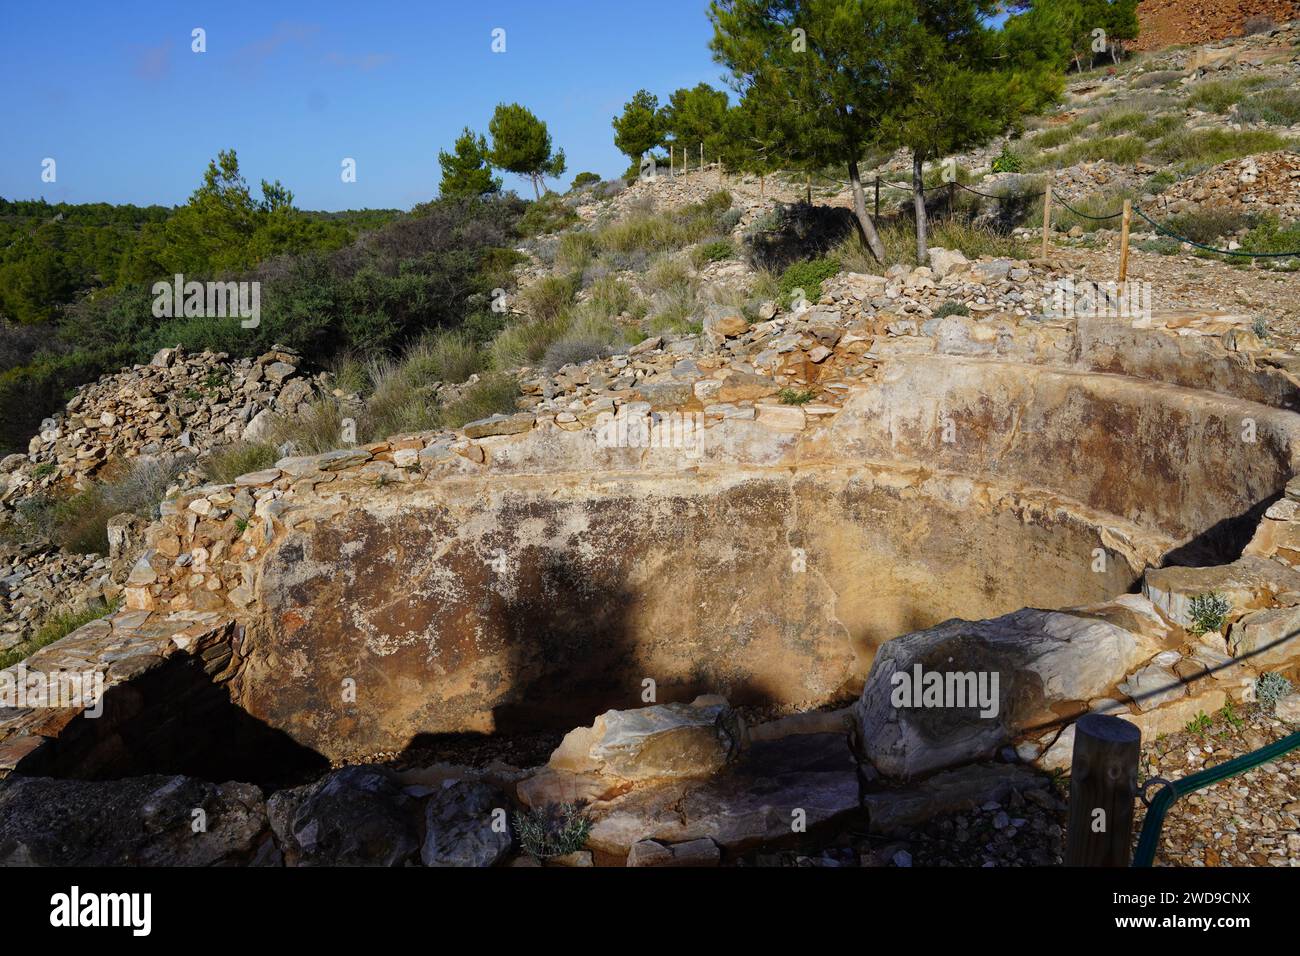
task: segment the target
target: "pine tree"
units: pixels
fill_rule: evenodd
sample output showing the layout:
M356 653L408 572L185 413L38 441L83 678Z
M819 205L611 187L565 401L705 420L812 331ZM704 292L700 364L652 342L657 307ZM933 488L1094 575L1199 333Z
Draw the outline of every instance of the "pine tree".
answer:
M854 212L869 250L880 261L885 251L873 221L868 215L857 161L882 140L882 122L899 73L905 69L898 37L913 26L915 13L911 0L712 0L709 14L715 31L711 46L716 60L730 70L750 117L780 154L767 156L807 168L846 166L853 191Z
M453 152L439 151L438 158L442 171L440 195L444 197L477 197L498 193L501 188L501 179L493 177L488 158L488 149L485 137L466 127L454 143Z
M1000 28L992 25L1001 5L997 0L913 0L916 18L912 26L896 39L905 54L906 68L898 73L885 124L886 140L911 152L917 259L923 265L928 257L928 220L925 203L924 164L982 145L1060 97L1062 47L1034 34L1056 29L1060 24L1046 13L1029 10Z
M663 116L656 96L643 89L638 91L625 106L622 114L612 120L615 146L628 157L634 166L639 166L644 154L661 144L663 129Z
M536 198L540 198L545 176L558 177L565 173L566 163L563 149L552 153L551 138L546 123L537 118L530 110L517 103L498 105L489 124L489 130L492 140L489 156L491 165L529 178L533 184Z

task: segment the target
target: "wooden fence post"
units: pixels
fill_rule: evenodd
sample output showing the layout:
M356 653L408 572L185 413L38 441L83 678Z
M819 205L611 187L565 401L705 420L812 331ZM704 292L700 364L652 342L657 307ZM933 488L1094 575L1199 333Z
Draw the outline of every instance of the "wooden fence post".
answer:
M811 172L806 173L806 192L807 202L810 206L812 203L812 181Z
M675 150L674 146L670 144L670 178L675 178L675 169L674 162Z
M1121 244L1118 281L1122 286L1127 280L1129 256L1130 232L1132 217L1132 203L1130 199L1124 199L1121 233Z
M880 178L878 173L875 178L874 189L874 219L878 220L880 216Z
M700 168L702 174L704 170L704 147L701 141L699 150Z
M1044 197L1043 225L1041 259L1047 259L1049 255L1052 205L1053 183L1049 180L1046 186Z
M1064 863L1070 866L1125 867L1130 863L1141 732L1137 726L1114 716L1088 713L1076 722L1071 772L1069 810Z

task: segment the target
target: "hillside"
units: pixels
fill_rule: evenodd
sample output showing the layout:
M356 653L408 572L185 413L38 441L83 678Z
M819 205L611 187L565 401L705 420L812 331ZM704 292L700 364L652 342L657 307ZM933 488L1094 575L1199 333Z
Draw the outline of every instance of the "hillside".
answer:
M1300 18L1300 4L1293 0L1141 0L1138 9L1140 34L1133 47L1138 50L1151 51L1178 44L1195 45L1240 36L1247 31L1264 30L1271 24L1281 24Z

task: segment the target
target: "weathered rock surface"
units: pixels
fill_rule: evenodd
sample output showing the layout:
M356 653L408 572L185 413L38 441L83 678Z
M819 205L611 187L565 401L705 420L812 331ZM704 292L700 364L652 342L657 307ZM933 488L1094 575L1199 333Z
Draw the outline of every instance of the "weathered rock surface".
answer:
M857 746L862 757L887 776L904 778L988 756L1024 730L1056 721L1058 706L1102 696L1134 666L1150 656L1134 633L1097 618L1027 609L987 621L955 621L895 639L881 647L855 710ZM927 673L942 682L936 695L922 697ZM911 697L898 696L900 690L911 690Z
M504 795L494 787L480 782L449 782L429 799L425 807L425 837L420 853L423 865L433 867L486 867L494 865L508 853L512 843L508 821L508 803Z
M283 849L286 866L401 866L410 861L420 847L414 818L414 801L403 793L389 772L377 767L357 766L344 768L312 784L275 793L268 802L267 812L278 842Z
M13 776L0 782L0 866L196 866L233 865L274 861L264 798L258 787L241 783L213 784L187 777L146 776L110 781L63 780Z

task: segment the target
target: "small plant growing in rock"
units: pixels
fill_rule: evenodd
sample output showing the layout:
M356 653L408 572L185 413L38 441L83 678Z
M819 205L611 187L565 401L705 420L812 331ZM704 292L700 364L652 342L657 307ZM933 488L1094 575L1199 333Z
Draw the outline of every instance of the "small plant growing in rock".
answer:
M1244 727L1244 721L1237 713L1232 701L1228 700L1219 712L1218 716L1233 729L1239 730Z
M1212 719L1202 711L1197 714L1195 718L1188 722L1184 729L1189 733L1203 734L1207 732L1212 724Z
M1192 597L1189 607L1189 616L1191 620L1190 632L1194 635L1199 636L1209 632L1221 631L1231 610L1231 604L1222 596L1214 592L1208 592Z
M1266 317L1260 316L1255 318L1252 327L1253 332L1261 341L1265 341L1269 340L1271 336Z
M1275 709L1277 703L1292 692L1292 684L1287 678L1277 672L1269 672L1260 676L1256 681L1255 690L1256 699L1261 709L1268 713L1272 713Z
M515 811L513 819L515 830L525 851L539 860L565 855L580 850L585 844L592 827L592 822L585 812L585 801L580 801L573 803L553 803L530 808L527 812Z
M1024 164L1022 158L1010 149L1009 144L1004 146L1000 154L994 160L992 164L992 173L1017 173L1022 171Z
M944 303L932 313L934 318L942 318L953 315L970 316L970 309L963 303L950 301Z
M789 388L785 388L778 393L778 398L782 404L801 406L810 402L814 399L815 393L810 390L797 390Z
M38 478L42 478L53 474L56 470L56 464L53 462L45 462L33 470L33 477Z

